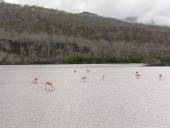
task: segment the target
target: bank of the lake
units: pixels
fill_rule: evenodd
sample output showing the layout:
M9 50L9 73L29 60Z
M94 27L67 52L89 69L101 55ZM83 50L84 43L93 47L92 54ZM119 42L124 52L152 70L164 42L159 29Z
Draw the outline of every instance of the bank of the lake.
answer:
M102 56L104 57L98 56L84 56L72 55L68 55L70 56L66 56L59 59L58 58L52 59L43 59L31 58L23 57L22 59L16 60L11 59L9 56L4 57L0 62L1 65L21 65L40 64L121 64L119 63L128 64L136 63L140 64L142 63L146 65L147 66L169 66L170 64L170 58L168 57L148 57L136 55L122 56Z

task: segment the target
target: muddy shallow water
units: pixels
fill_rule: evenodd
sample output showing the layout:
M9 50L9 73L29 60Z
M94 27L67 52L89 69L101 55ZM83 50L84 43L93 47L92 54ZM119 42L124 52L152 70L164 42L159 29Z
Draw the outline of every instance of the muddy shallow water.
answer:
M0 66L0 127L3 128L170 128L170 67L144 67L137 65L43 65L23 66ZM44 89L44 82L50 80L55 87L55 91L49 92ZM38 85L32 85L32 79L39 76ZM141 74L140 78L138 80L135 76L136 70ZM88 79L81 83L80 79L84 76ZM159 73L163 74L162 80L159 80ZM104 80L101 79L104 74ZM86 72L88 68L89 72Z

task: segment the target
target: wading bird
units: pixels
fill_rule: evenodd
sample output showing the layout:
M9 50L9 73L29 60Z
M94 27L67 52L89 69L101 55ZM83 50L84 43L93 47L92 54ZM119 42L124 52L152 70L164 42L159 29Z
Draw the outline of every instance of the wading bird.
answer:
M159 74L159 79L160 81L163 80L163 74Z
M135 75L136 78L139 79L140 79L141 74L140 76L139 72L136 72Z
M40 78L36 77L35 77L32 82L34 84L38 84L38 79Z
M79 80L82 82L86 82L87 78L88 77L83 76L85 77L83 77Z
M50 81L46 81L48 82L45 82L45 90L52 91L56 90L55 89L55 86L52 85L54 84Z
M103 82L105 79L105 75L103 75L102 78Z

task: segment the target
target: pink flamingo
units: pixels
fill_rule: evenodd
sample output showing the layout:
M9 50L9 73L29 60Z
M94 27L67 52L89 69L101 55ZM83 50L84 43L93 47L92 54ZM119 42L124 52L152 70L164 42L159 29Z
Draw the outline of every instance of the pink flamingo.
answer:
M80 81L86 82L87 78L87 76L86 78L85 76L81 78Z
M46 90L48 86L48 91L54 91L55 89L55 87L54 87L52 82L51 81L47 81L45 84L45 88Z
M32 83L34 84L38 84L38 79L40 78L37 77L33 79Z
M105 75L103 75L102 78L103 82L105 79Z
M141 76L137 71L135 74L135 77L138 79L140 79L140 75Z
M160 81L163 80L163 74L159 74L159 79Z

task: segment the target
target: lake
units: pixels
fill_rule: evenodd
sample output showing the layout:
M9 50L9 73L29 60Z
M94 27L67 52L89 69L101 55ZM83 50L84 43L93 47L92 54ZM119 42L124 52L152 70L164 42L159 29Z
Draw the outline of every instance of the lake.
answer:
M125 65L120 65L36 65L0 66L0 127L3 128L170 128L170 67L145 67L141 65ZM51 81L55 87L54 91L45 90L44 85L46 81ZM38 77L38 84L33 84L32 81L36 77ZM139 72L139 78L135 77L135 72ZM83 77L87 78L83 81L79 81ZM160 81L159 74L163 74Z

